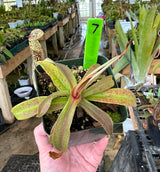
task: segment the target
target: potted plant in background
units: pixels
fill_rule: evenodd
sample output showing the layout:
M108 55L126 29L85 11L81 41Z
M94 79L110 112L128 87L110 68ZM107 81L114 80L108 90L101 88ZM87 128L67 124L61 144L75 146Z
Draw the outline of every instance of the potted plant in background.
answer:
M66 17L67 13L67 9L68 11L67 6L64 2L60 2L62 3L56 3L56 4L53 9L53 13L57 13L54 15L57 15L58 12L58 16L53 16L58 18L57 19L60 21L62 20Z
M121 17L120 3L119 2L115 2L109 1L111 2L105 2L107 3L103 5L103 10L105 17L106 24L107 24L110 29L115 29L115 24L116 20L120 19Z
M153 142L149 141L149 145L157 145L159 148L159 135L160 133L158 127L158 120L155 120L154 117L155 115L149 113L148 107L150 107L158 109L159 104L157 101L157 106L151 104L150 100L146 98L146 95L144 95L144 89L149 91L146 87L154 89L160 86L152 85L144 86L145 81L152 62L156 56L158 51L159 51L160 41L157 35L159 29L160 23L160 15L157 11L157 8L154 6L147 10L143 5L140 9L138 27L136 30L133 26L130 16L128 15L131 25L131 30L129 36L129 38L132 42L130 48L122 58L115 65L113 69L113 73L118 77L125 77L128 82L127 84L127 88L133 91L136 96L138 106L144 105L145 109L146 110L142 110L142 108L133 108L134 115L136 119L138 128L141 131L143 131L143 135L148 136L152 139ZM122 52L125 47L125 43L128 42L128 37L124 33L119 21L117 21L115 26L117 33L117 39ZM128 63L130 66L130 71L131 73L130 78L132 82L130 82L129 78L124 75L118 74ZM157 64L154 70L159 66ZM146 124L148 120L148 125ZM148 115L149 114L149 118Z
M130 20L131 26L131 34L129 39L133 40L132 41L132 45L131 47L126 53L118 62L113 69L113 73L118 76L116 77L123 76L116 74L119 72L125 67L129 64L130 64L131 73L131 77L133 84L137 84L144 83L146 76L147 75L150 68L152 62L159 48L160 39L157 40L157 36L158 28L160 21L160 14L156 14L156 7L151 7L148 12L143 5L140 9L139 20L139 25L137 29L134 28L131 20L130 16L128 16ZM117 21L115 26L117 34L116 38L119 44L121 50L123 51L128 40L127 36L124 33L119 21ZM134 41L134 46L133 44Z
M2 31L0 31L0 62L3 63L7 63L7 60L5 56L6 55L10 58L14 57L13 56L11 52L5 47L7 46L4 46L4 35Z
M111 88L114 86L114 82L111 76L105 76L103 73L110 65L121 57L125 52L120 55L108 61L102 65L95 64L87 71L82 79L78 83L75 77L68 67L64 64L56 63L48 58L43 61L37 61L34 65L40 65L46 73L50 76L53 83L56 87L56 91L48 96L42 96L31 99L24 102L12 108L12 112L17 119L21 120L29 118L34 116L41 117L48 113L58 112L58 117L55 121L54 127L52 126L49 137L50 142L55 146L55 148L63 152L67 151L70 135L70 129L75 112L77 106L81 106L84 111L101 124L106 132L110 135L113 130L113 124L112 120L109 115L93 103L90 102L101 102L106 103L123 105L130 106L136 106L136 100L132 92L126 89L116 88ZM39 39L44 33L40 30L33 30L30 36L30 48L36 52L33 56L35 60L40 58L40 54L43 55L39 47L40 45L37 39Z

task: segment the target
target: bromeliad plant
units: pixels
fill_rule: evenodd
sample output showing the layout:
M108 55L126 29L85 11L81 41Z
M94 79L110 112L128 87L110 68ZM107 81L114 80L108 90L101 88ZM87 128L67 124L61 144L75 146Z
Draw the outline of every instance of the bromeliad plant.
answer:
M111 119L108 114L89 101L95 102L99 102L115 104L129 106L136 106L136 99L133 93L127 89L115 88L111 88L114 86L114 82L111 76L106 76L102 74L111 64L121 57L124 53L108 61L102 65L96 64L89 68L84 76L78 84L76 78L68 67L62 64L54 62L48 58L43 61L38 61L34 64L40 65L43 69L50 77L57 89L57 91L48 96L43 96L34 98L21 103L12 108L12 112L18 120L26 119L34 116L41 117L47 113L49 113L62 109L50 133L49 139L51 143L55 146L55 148L64 152L67 151L70 134L70 129L75 112L77 106L81 106L90 116L101 124L106 132L111 136L113 128L113 123Z
M122 70L126 65L130 64L131 68L131 72L134 78L134 84L137 84L144 83L147 74L150 68L152 62L159 48L160 44L160 39L156 40L157 38L158 27L160 23L160 14L156 14L156 7L151 7L148 12L143 5L140 10L139 19L139 24L138 29L134 29L130 16L131 30L132 36L131 38L133 42L135 51L132 48L126 52L126 53L119 61L115 66L112 73L116 74ZM120 49L123 51L128 40L127 36L124 33L119 21L117 21L115 26L117 34L117 40L120 46Z

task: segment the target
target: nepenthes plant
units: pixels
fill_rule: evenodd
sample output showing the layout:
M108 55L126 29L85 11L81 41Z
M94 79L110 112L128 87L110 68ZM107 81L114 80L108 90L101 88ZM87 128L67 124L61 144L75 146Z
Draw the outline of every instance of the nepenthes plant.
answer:
M67 151L70 134L70 129L75 112L76 108L81 107L89 115L94 119L100 123L109 136L111 135L113 130L113 124L112 120L109 115L94 104L93 102L100 102L110 104L114 104L128 106L136 106L136 99L134 95L130 90L119 88L111 88L115 85L111 75L107 76L103 75L104 71L122 56L126 53L126 49L122 54L113 58L102 65L95 64L89 68L79 83L77 83L76 79L68 66L55 62L48 58L44 60L39 61L35 61L35 66L41 66L44 71L49 75L54 85L56 86L57 90L48 96L42 96L31 99L23 102L19 104L12 108L12 112L18 120L22 120L30 118L34 116L41 117L47 113L50 113L54 111L61 110L55 123L52 128L49 136L49 140L54 146L58 150L65 152ZM42 31L38 29L31 32L30 39L30 47L33 53L34 59L43 59L42 57L43 53L41 48L39 48L38 38L40 38L35 35L43 35ZM32 40L32 34L35 37ZM129 43L126 48L127 49Z

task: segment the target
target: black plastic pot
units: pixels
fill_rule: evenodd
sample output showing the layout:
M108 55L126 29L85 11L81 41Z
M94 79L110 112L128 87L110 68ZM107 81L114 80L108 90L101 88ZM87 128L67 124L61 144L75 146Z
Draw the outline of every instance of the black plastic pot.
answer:
M70 137L69 146L72 146L87 143L96 141L102 138L107 134L104 130L103 127L97 127L92 129L82 130L77 132L71 133ZM66 65L71 68L73 66L83 66L83 60L82 58L79 58L75 59L70 59L66 60L58 61L58 63L62 63ZM122 117L123 121L127 118L128 114L127 110L125 106L118 106L119 113L123 116ZM98 56L98 60L97 63L102 64L103 64L109 60L103 56ZM114 87L118 87L116 82L114 78L114 76L110 67L107 70L107 75L112 75L115 83ZM44 121L45 121L44 118L42 118L44 129L47 133L48 134L50 134L50 130L48 130L47 126ZM119 127L122 123L121 121L120 123L116 123L114 124L114 128L115 128ZM41 73L43 71L41 67L39 65L38 69ZM37 78L36 76L36 80L37 82ZM37 72L36 75L37 77ZM39 90L38 91L39 93Z
M58 22L56 18L54 21L50 22L51 27L55 26L57 23Z
M17 54L17 53L21 51L26 47L29 45L28 39L26 39L22 40L19 44L16 45L16 44L13 46L14 47L8 50L12 53L13 56ZM4 55L6 59L6 60L10 59L5 53Z
M113 20L115 21L108 21L108 27L111 29L115 29L115 22L117 21Z
M58 14L58 18L57 16L58 21L61 21L67 17L69 15L64 14L66 15L62 14Z

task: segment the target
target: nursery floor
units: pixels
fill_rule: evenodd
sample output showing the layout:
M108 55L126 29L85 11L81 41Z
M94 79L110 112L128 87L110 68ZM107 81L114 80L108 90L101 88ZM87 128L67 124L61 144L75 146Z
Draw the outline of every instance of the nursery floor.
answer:
M38 152L38 151L34 138L33 131L36 126L41 122L41 120L37 118L33 118L28 120L20 121L15 121L15 123L10 126L6 131L0 134L0 172L3 167L4 167L6 163L12 155L16 154L31 155L32 155ZM84 53L83 51L84 49L85 36L86 28L86 24L85 22L81 24L81 28L77 34L79 39L75 44L71 45L71 48L65 49L64 50L60 52L59 58L63 60L63 58L67 52L69 54L64 58L72 58L83 57ZM105 167L105 172L107 172L111 165L113 160L117 153L120 146L120 143L117 148L117 149L113 150L114 145L117 140L118 134L122 132L122 129L123 128L119 127L116 132L118 132L111 136L109 143L104 153ZM104 42L107 40L106 35L104 35L104 31L103 29L102 41L101 39L99 54L102 55L109 57L108 48L104 50Z

